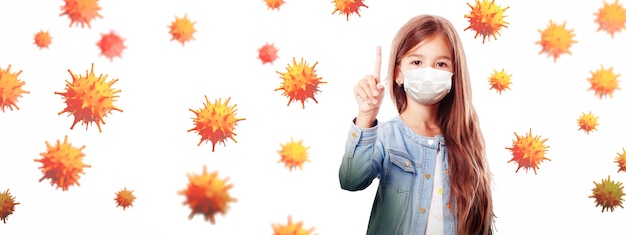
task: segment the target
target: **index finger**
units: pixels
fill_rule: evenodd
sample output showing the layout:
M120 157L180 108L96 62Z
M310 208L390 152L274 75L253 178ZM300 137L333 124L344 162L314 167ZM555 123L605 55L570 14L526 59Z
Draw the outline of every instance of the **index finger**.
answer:
M374 71L373 75L377 78L380 79L381 61L381 49L380 45L377 45L376 50L375 64Z

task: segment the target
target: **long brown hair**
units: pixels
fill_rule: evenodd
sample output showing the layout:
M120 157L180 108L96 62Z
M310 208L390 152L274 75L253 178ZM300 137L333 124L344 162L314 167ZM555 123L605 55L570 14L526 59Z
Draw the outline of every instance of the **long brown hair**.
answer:
M394 82L399 72L398 67L400 60L408 54L411 49L426 39L435 35L442 35L447 41L452 51L454 67L453 83L450 93L439 103L438 121L443 133L448 151L448 156L451 196L450 201L452 213L457 217L457 233L463 235L492 233L494 216L491 194L491 175L485 155L484 139L479 124L478 116L471 102L471 86L463 47L459 37L452 24L444 18L432 15L419 15L409 20L397 33L392 43L389 63L388 76L391 98L399 113L403 112L407 105L407 96L403 88Z

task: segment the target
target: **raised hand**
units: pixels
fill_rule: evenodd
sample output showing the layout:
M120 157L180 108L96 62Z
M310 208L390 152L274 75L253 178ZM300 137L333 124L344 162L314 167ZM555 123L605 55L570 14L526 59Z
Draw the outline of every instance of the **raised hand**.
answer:
M354 94L358 105L359 111L357 118L357 126L370 127L376 118L383 98L385 89L383 83L382 85L380 77L381 61L381 47L377 45L374 69L373 74L365 75L364 78L358 81L354 88Z

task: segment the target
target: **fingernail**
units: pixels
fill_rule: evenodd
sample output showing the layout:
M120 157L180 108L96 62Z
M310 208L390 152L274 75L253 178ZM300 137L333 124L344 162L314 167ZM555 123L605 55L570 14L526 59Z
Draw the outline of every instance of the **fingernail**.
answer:
M374 90L373 93L374 96L378 96L378 91L376 90Z

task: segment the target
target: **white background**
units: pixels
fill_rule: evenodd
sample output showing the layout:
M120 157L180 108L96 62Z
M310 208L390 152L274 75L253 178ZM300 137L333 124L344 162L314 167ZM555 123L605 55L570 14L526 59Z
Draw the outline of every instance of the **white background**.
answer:
M100 1L102 18L93 20L90 28L70 27L68 16L59 16L64 1L5 1L0 2L0 67L23 72L18 78L26 82L24 89L30 91L17 102L21 110L0 112L0 190L9 189L20 203L5 224L0 224L0 234L36 234L45 232L71 234L99 233L116 234L272 234L271 223L286 223L288 214L319 234L365 234L377 182L364 191L352 192L340 190L337 174L350 121L358 110L351 91L357 80L373 70L375 46L380 44L386 56L396 30L411 17L424 13L441 15L451 20L462 37L470 68L474 98L487 144L487 152L494 178L494 198L498 234L622 234L626 210L618 207L614 212L603 212L590 197L594 183L610 175L613 180L626 181L626 173L618 171L614 159L626 144L623 138L626 100L622 90L616 91L613 98L598 99L589 88L588 77L602 65L613 68L616 73L625 73L626 36L622 31L613 38L604 31L597 32L594 13L602 6L603 1L522 1L500 0L495 3L511 7L505 12L510 26L502 30L500 37L485 42L472 31L462 31L470 24L463 16L471 10L464 0L431 1L367 0L360 16L331 14L335 7L332 1L288 1L277 11L268 10L263 1ZM83 75L95 63L95 73L120 79L113 87L122 90L116 106L125 111L108 115L101 134L94 125L87 130L80 124L70 131L73 117L58 113L64 109L64 99L54 91L64 91L65 81L71 79L68 69ZM190 209L182 204L184 197L176 193L187 186L187 173L201 173L203 164L234 184L230 192L237 200L225 216L217 215L215 226L198 216L188 220ZM71 186L67 192L56 189L47 180L37 182L42 175L37 160L46 149L45 141L54 142L66 135L74 146L86 145L84 162L91 165L80 178L80 186ZM191 109L202 108L205 94L212 100L231 97L231 104L237 104L237 117L247 118L236 127L236 143L230 140L211 151L211 142L197 146L200 136L187 130L193 128ZM303 58L311 65L318 61L317 72L328 84L321 84L316 103L309 100L303 110L299 102L286 106L288 98L273 90L280 86L279 71L283 72L293 59ZM532 128L533 133L548 139L549 151L537 174L518 169L509 150L516 133L523 135ZM576 43L571 47L572 55L564 54L555 62L535 43L550 20L574 30ZM280 146L293 138L308 146L310 161L303 169L290 172L278 163ZM168 35L168 27L175 18L185 15L196 23L195 40L182 46ZM112 30L125 39L123 55L112 62L101 55L96 44L102 34ZM490 88L487 79L492 71L504 69L513 76L511 89L499 94ZM599 117L598 130L588 135L578 129L576 119L589 110ZM123 210L113 200L115 193L125 187L132 189L137 197L133 207ZM261 64L257 50L266 43L275 43L279 58L272 64ZM40 30L49 31L52 37L50 48L41 50L33 44L33 35ZM397 115L387 94L379 119L385 120ZM387 60L385 56L382 73L386 73Z

